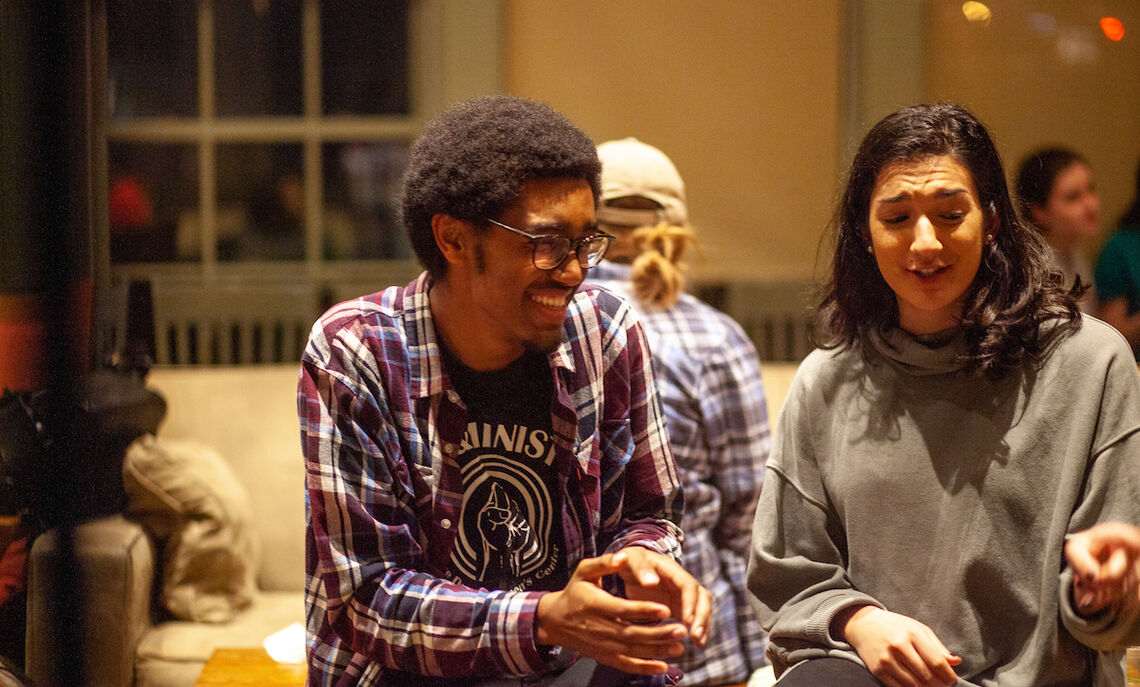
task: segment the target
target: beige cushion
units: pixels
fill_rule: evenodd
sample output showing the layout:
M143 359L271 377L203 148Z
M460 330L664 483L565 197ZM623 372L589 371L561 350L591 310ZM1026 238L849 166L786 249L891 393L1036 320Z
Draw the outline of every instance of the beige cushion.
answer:
M304 623L304 592L262 592L257 595L252 606L224 624L208 624L170 621L159 624L144 636L138 646L134 674L134 687L193 687L210 655L218 648L242 648L262 646L266 637L295 623Z
M181 662L197 661L204 663L217 648L261 647L266 638L292 624L305 622L304 596L302 592L259 592L250 607L225 623L210 624L170 621L158 624L142 638L137 649L138 662L170 661Z
M305 576L305 473L297 414L298 364L238 366L155 366L148 375L148 384L167 398L168 414L158 433L159 439L185 439L199 441L217 449L249 493L254 515L254 529L263 555L258 574L259 590L304 591Z
M132 443L126 452L123 471L129 514L141 522L162 548L162 579L161 597L164 605L177 619L203 622L225 622L251 603L256 592L257 546L253 532L249 497L223 458L214 450L200 443L186 440L161 440L147 434Z

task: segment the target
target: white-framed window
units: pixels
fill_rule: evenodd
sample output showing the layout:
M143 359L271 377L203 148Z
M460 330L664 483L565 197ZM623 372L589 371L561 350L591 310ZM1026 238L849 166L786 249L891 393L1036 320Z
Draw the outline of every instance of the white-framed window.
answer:
M107 202L95 229L109 286L100 307L99 356L122 348L130 330L154 328L152 351L159 363L195 364L294 360L306 329L329 303L410 279L419 269L398 221L398 194L409 146L429 118L452 103L475 95L502 91L502 0L92 0L97 34L105 38L106 118L95 127L104 133L106 174L93 185ZM140 283L148 284L153 311L140 323L127 305L127 291Z
M156 2L152 0L106 0L108 242L115 273L173 269L209 275L287 264L294 274L301 265L311 276L337 274L355 263L413 260L398 219L397 196L409 145L427 119L452 101L499 88L499 3L466 0L199 0L195 2Z

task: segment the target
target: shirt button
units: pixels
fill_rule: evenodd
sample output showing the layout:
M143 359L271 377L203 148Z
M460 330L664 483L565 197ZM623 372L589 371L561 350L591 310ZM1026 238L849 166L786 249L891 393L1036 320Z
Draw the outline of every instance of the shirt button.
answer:
M446 529L450 529L451 527L451 523L450 519L446 518L445 518L441 520L441 524L442 528Z
M443 447L444 453L448 455L452 455L456 452L456 448L455 444L451 443L445 443Z
M458 393L454 390L449 390L447 393L447 399L453 403L459 403L459 397Z

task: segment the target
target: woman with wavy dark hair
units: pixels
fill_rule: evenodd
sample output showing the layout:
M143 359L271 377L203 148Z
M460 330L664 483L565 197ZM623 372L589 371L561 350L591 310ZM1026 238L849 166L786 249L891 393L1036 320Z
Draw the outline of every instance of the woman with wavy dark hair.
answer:
M866 351L872 333L895 323L899 316L897 295L881 273L868 241L868 207L880 172L893 164L924 158L950 157L966 168L976 188L979 209L989 227L984 233L983 259L962 299L961 323L967 344L968 366L997 378L1027 357L1041 353L1052 329L1041 331L1040 322L1057 314L1072 322L1079 317L1074 299L1060 287L1064 275L1052 269L1048 247L1033 228L1019 221L1007 188L1001 160L987 132L978 121L954 105L932 105L899 111L881 122L867 136L852 167L836 220L837 242L832 273L821 308L828 345L858 343Z
M1082 318L1037 232L1017 220L995 145L981 123L961 106L936 104L903 108L872 128L855 156L835 223L835 257L821 306L826 341L801 364L783 407L754 526L748 581L754 607L770 637L769 653L784 685L1088 685L1103 677L1121 681L1120 660L1124 647L1140 642L1140 613L1119 573L1086 574L1086 552L1065 548L1067 536L1107 521L1140 522L1140 385L1130 351L1118 333L1093 318Z

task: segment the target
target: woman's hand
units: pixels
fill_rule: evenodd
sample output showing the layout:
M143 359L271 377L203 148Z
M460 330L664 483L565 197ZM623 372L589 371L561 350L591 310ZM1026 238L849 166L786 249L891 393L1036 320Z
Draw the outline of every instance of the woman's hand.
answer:
M1140 606L1140 528L1119 522L1106 522L1070 536L1065 544L1065 556L1073 572L1073 600L1076 610L1083 615L1090 615L1118 602L1127 610Z
M844 639L853 646L872 674L888 687L942 687L957 683L957 675L952 668L962 661L947 649L929 627L909 617L868 605L850 609L836 618L835 625Z

